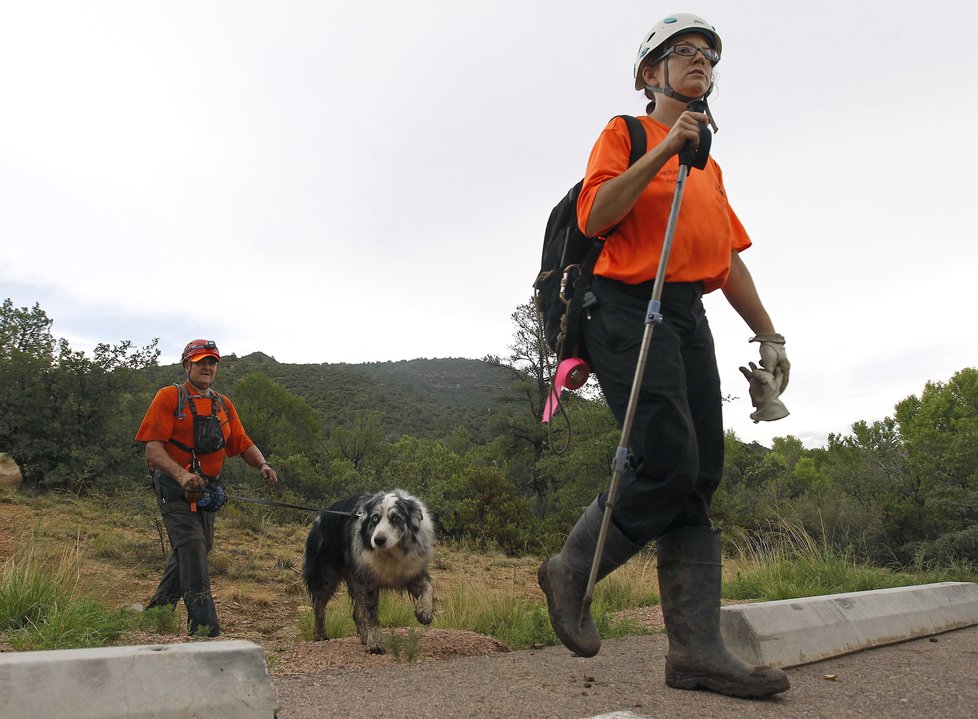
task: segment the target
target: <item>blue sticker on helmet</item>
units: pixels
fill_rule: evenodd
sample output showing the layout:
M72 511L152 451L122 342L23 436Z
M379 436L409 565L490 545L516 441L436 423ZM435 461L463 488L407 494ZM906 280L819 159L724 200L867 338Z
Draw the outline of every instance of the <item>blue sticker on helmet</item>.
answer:
M670 24L674 23L678 21L677 18L673 17L668 17L670 18L666 18L663 22L666 24Z
M646 47L642 49L640 56L640 58L643 57L649 52L650 48Z

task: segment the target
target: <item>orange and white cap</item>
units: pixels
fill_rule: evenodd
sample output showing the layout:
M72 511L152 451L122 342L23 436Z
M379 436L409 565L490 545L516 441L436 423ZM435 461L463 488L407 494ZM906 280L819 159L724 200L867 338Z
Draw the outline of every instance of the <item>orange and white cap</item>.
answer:
M221 358L219 350L215 342L211 340L201 339L194 339L185 346L182 356L181 363L185 363L188 360L195 362L199 361L205 357L213 357L219 361Z

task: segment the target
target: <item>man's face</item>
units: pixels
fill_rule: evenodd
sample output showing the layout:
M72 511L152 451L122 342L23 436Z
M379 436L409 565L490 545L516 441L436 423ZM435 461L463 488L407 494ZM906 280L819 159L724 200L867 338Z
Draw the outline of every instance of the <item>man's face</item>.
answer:
M201 359L195 362L188 362L188 379L192 385L200 389L208 389L216 379L218 360L209 356Z

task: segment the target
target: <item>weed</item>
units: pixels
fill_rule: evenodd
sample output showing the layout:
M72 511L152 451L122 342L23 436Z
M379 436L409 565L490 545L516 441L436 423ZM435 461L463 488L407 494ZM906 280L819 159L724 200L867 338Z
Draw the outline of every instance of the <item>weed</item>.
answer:
M33 535L25 550L11 557L0 571L0 630L24 630L44 624L52 613L56 613L58 607L66 607L74 597L79 575L79 559L76 545L70 545L57 560L45 562L38 556L38 547Z
M392 630L386 633L384 640L386 650L398 661L410 663L415 663L421 654L422 642L424 632L416 627L410 627L405 630Z
M778 526L761 535L745 533L733 540L736 559L728 564L729 577L724 585L723 596L729 599L750 599L767 601L904 586L917 583L920 579L909 574L894 572L884 568L865 565L856 561L854 549L844 550L836 549L827 542L817 542L799 523L780 518Z
M181 633L181 620L174 608L165 606L161 606L148 609L138 615L138 626L145 630L154 631L161 634L166 634L177 635Z

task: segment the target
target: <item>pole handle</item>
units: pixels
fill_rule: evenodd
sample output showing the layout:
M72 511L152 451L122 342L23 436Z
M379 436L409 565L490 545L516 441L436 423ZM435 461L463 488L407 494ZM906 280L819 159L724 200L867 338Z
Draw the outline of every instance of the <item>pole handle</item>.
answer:
M695 150L689 142L679 153L679 164L696 169L704 169L708 159L712 141L712 133L706 124L700 126L700 136L698 146ZM692 100L687 107L689 111L704 113L708 111L707 103L703 100Z

